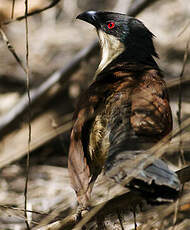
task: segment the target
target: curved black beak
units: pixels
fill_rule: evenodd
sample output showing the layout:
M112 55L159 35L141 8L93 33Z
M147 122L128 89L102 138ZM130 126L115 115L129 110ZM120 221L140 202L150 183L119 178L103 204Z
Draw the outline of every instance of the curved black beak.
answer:
M95 26L96 27L98 27L97 20L97 16L96 11L88 11L84 12L76 17L76 19L79 19L87 22Z

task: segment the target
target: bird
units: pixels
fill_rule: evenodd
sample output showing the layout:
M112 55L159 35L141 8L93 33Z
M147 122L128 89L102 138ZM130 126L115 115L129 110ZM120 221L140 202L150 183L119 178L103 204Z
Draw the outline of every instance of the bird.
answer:
M72 187L75 191L78 203L81 208L86 209L90 206L91 192L98 175L102 172L117 183L121 183L130 176L136 159L141 156L141 167L148 158L152 159L149 164L139 168L129 181L123 185L131 190L138 190L145 196L151 200L166 199L174 200L179 195L180 187L180 183L177 174L170 169L164 160L148 155L147 151L157 143L164 139L172 130L172 116L166 84L163 78L163 73L159 67L155 60L158 56L153 42L154 36L152 32L138 19L121 13L100 11L86 11L77 16L77 19L84 21L95 27L98 36L101 49L101 60L91 84L80 96L73 117L73 127L71 132L68 162L68 168Z

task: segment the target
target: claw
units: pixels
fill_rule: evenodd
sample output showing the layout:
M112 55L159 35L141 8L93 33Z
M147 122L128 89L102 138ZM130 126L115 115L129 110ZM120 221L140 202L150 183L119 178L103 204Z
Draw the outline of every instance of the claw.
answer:
M76 217L76 222L79 222L82 218L83 217L89 212L90 207L85 207L81 205L78 205L76 212L76 216L75 219Z

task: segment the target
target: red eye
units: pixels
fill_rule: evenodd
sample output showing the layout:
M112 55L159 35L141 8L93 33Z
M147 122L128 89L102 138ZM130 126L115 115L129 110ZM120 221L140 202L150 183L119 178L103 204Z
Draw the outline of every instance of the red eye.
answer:
M107 25L107 26L109 29L113 29L115 27L115 23L113 22L109 22Z

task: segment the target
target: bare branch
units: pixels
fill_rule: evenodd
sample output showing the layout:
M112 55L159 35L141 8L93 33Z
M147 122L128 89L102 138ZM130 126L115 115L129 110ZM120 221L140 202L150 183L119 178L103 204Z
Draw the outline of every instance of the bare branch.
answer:
M141 12L150 5L151 5L155 2L159 0L146 1L148 0L133 0L131 5L130 5L129 9L127 13L130 16L135 16Z
M28 185L29 177L30 159L30 152L31 134L31 110L30 112L31 107L30 88L29 69L29 51L28 32L28 20L27 16L28 12L28 0L25 0L25 24L26 42L26 71L27 69L26 76L26 88L28 100L28 148L26 162L26 176L25 180L24 197L24 213L26 226L28 230L30 230L30 226L29 226L27 209L28 195Z
M14 10L15 4L15 0L13 0L12 4L11 15L11 19L13 19L14 15Z
M26 18L27 17L32 16L36 14L38 14L44 11L53 7L61 1L59 0L53 0L49 5L41 9L38 9L33 11L29 13L27 11L27 14L16 18L17 19L7 21L2 23L2 25L7 25L11 23L16 21L20 21Z
M27 71L21 60L16 53L15 49L13 47L10 43L5 33L1 27L0 26L0 31L3 41L6 43L7 47L14 57L19 65L23 70L26 74Z
M36 102L52 87L59 82L61 82L66 83L69 79L70 77L78 68L82 60L87 57L93 55L98 45L97 41L96 41L92 43L92 44L78 52L73 58L71 62L62 69L57 71L50 76L47 80L37 87L33 89L30 90L31 101L31 105ZM25 93L14 107L4 115L0 117L0 131L2 132L9 125L20 115L27 110L28 106L28 97L27 93Z
M6 209L15 210L21 212L25 212L25 210L25 209L18 208L13 206L1 205L0 204L0 209ZM46 215L44 216L48 215L48 213L40 212L32 210L26 210L28 212L40 215Z
M187 62L188 54L188 50L189 40L186 45L186 47L184 55L183 63L181 72L179 78L180 81L178 87L179 87L178 96L179 94L178 101L178 110L177 115L179 130L181 131L182 107L182 81L185 68ZM181 132L180 131L179 138L179 143L178 147L180 156L179 159L180 167L181 165L185 165L186 162L185 161L183 145L182 136ZM179 205L180 201L180 197L176 202L175 210L174 214L173 223L173 227L175 230L175 227L177 220Z
M188 55L188 48L190 39L189 41L188 39L188 42L187 42L185 51L184 56L182 68L179 78L179 87L178 85L179 89L178 104L178 109L177 116L179 129L181 130L181 126L182 110L182 81L185 69L186 63L187 63ZM184 166L185 163L184 154L182 146L182 140L180 137L179 146L179 150L181 161Z

